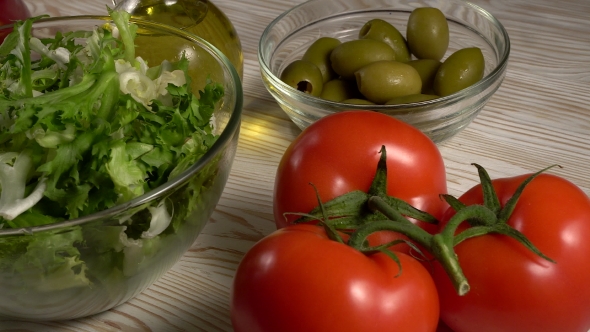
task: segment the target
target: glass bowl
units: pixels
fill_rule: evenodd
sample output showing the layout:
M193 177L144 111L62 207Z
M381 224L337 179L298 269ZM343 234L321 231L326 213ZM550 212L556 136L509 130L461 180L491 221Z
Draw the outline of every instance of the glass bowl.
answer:
M473 4L459 0L312 0L303 3L285 12L270 23L264 31L259 41L258 56L262 78L266 88L290 118L299 128L303 129L318 119L332 113L351 109L372 110L390 115L415 126L431 138L434 142L439 143L453 136L463 129L474 119L501 84L505 75L510 49L509 36L503 26L492 14ZM320 37L333 37L343 41L357 39L360 28L371 19L380 18L392 24L405 36L408 18L413 9L421 7L435 7L440 9L446 17L449 25L450 38L449 47L443 61L454 51L468 47L479 47L482 51L485 61L485 71L483 79L470 87L448 96L427 101L400 105L354 105L324 100L299 91L282 82L279 77L284 68L294 60L300 59L309 46Z
M138 32L136 54L151 63L178 60L182 51L186 52L194 92L201 90L208 78L223 85L225 93L214 113L214 134L218 135L214 144L203 156L182 173L156 188L132 200L94 214L49 225L16 229L0 229L0 318L31 320L61 320L78 318L102 312L125 302L139 294L170 269L191 246L210 217L224 189L237 147L243 99L240 77L227 58L209 43L194 35L172 27L152 22L132 20L138 25ZM133 218L152 218L149 209L164 201L173 211L172 220L168 228L156 237L135 239L125 236L123 222L133 213ZM33 29L34 36L54 35L58 31L90 30L109 21L109 17L87 16L46 18L35 23ZM166 40L166 48L157 47L162 40Z

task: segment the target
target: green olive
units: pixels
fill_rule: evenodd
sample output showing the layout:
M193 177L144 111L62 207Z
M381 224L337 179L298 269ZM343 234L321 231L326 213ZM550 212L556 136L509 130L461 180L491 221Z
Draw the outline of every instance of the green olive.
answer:
M449 44L449 30L448 23L445 16L439 9L431 7L415 8L410 15L408 22L406 36L409 49L418 59L428 59L441 60L446 52Z
M331 66L330 59L330 54L335 47L341 44L340 40L330 37L321 37L314 42L306 51L301 59L314 63L320 70L322 74L324 83L336 77L336 75Z
M300 60L295 60L286 67L282 72L280 78L283 82L298 90L312 95L317 97L321 94L323 86L323 78L320 69L314 64L308 61Z
M365 24L361 29L359 33L359 39L372 39L382 41L388 44L395 51L395 61L405 62L409 61L411 58L405 39L399 31L399 30L389 23L381 19L372 19Z
M446 96L452 94L468 87L482 79L484 74L485 62L481 49L474 47L458 50L449 56L441 65L435 77L433 86L436 94L442 96Z
M339 102L343 100L362 97L357 88L355 81L338 79L334 79L323 84L322 93L320 94L320 98L332 101Z
M419 72L422 82L422 94L433 94L433 86L434 78L441 64L440 60L426 59L420 59L407 62L407 64L411 66Z
M383 60L395 60L395 54L393 49L384 42L371 39L358 39L344 42L335 48L331 53L330 58L332 67L336 73L345 79L354 79L356 71L370 63Z
M365 98L378 104L382 104L396 97L420 93L422 84L419 73L411 66L405 63L394 61L377 61L369 64L358 70L355 74L358 88Z
M341 102L347 104L362 105L374 105L376 104L368 100L360 98L351 98L353 99L348 99Z
M426 94L411 94L413 95L408 95L394 98L390 100L385 103L387 105L393 105L404 104L413 103L431 100L439 98L440 97L436 95Z

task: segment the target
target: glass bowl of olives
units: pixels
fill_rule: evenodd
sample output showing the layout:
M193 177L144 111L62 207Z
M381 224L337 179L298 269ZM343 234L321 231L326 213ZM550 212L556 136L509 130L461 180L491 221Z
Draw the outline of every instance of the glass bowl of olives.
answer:
M382 112L415 126L437 143L448 139L469 125L500 86L505 75L510 49L509 36L502 24L491 14L482 8L462 0L310 0L290 9L271 22L264 31L259 42L258 56L262 78L267 89L290 118L301 130L321 117L340 111L355 109Z

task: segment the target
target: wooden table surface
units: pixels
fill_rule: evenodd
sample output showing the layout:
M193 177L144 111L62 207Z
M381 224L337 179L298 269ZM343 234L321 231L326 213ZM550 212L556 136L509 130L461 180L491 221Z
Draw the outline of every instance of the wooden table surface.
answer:
M457 196L477 182L477 175L471 163L476 162L487 168L493 178L511 176L535 171L557 162L564 167L550 171L568 179L590 194L590 22L590 0L472 0L491 12L504 24L511 38L511 54L504 83L472 124L456 136L439 146L447 167L449 192ZM272 194L275 171L283 152L300 131L287 117L265 89L260 78L257 51L258 40L265 26L281 13L302 0L214 0L215 4L225 12L239 32L244 53L244 105L242 129L237 154L226 188L210 221L190 250L165 276L136 298L109 311L90 317L70 321L41 323L10 321L0 321L0 330L31 331L232 331L229 313L229 295L233 276L240 259L254 243L275 229L272 216ZM53 16L87 14L105 14L107 4L112 6L110 0L25 0L33 15L48 14Z

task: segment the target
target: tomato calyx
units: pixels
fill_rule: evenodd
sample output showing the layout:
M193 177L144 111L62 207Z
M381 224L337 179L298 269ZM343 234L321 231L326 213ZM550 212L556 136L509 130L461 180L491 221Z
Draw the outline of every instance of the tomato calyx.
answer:
M456 213L449 221L447 225L443 228L442 233L447 234L455 234L457 229L464 220L471 226L458 234L454 237L454 246L470 238L492 233L500 234L512 237L537 255L550 262L554 263L556 262L544 254L530 241L520 232L507 224L507 222L515 208L517 203L525 188L532 180L542 173L554 167L562 167L558 165L552 165L541 170L531 175L523 181L503 207L501 206L500 201L496 192L492 185L492 181L487 172L482 166L474 163L473 165L477 168L482 188L483 198L483 205L476 205L466 206L456 198L450 195L440 195L451 207Z
M387 195L387 182L386 151L383 145L374 179L368 192L353 191L337 197L323 204L317 191L318 206L308 214L303 214L294 223L319 221L331 239L350 246L361 252L368 254L383 252L399 263L398 258L388 248L400 242L399 240L373 246L369 246L368 236L381 231L393 231L405 235L412 241L432 254L449 276L458 294L463 296L469 292L470 288L453 247L467 239L492 233L505 235L514 238L530 250L547 261L555 263L552 259L543 254L537 247L520 232L506 223L514 210L520 196L525 188L535 177L556 165L550 166L535 173L522 182L503 208L487 171L480 165L472 164L477 168L484 196L484 204L466 206L453 196L446 194L440 195L456 213L438 233L431 234L412 222L409 218L425 222L439 223L433 216L412 206L405 201ZM459 226L466 221L471 226L459 232ZM348 240L343 239L339 231L349 235ZM415 244L410 245L419 252Z
M355 190L344 194L319 205L307 214L303 214L300 218L294 221L294 223L303 223L321 219L328 220L330 225L336 229L344 231L355 229L360 226L374 221L384 219L384 215L379 212L368 209L367 203L369 199L374 196L380 197L399 212L408 217L428 223L438 224L438 220L429 213L417 209L408 203L398 198L387 195L387 179L386 150L384 145L380 151L381 155L377 165L375 176L368 191Z
M358 230L352 232L355 237L351 242L351 237L348 237L348 241L344 239L339 232L329 220L326 206L322 202L317 188L312 184L311 184L315 192L318 203L317 209L319 210L322 217L319 221L319 226L323 227L328 238L339 243L347 245L367 255L373 254L377 252L380 252L390 257L398 266L398 273L396 277L402 273L402 266L400 261L396 254L392 252L389 248L394 245L404 242L414 250L419 253L421 253L420 249L410 241L400 239L376 246L368 246L367 243L366 237L374 232L369 230L362 240L357 240L360 238ZM317 220L316 216L308 214L299 214L303 217L299 219L306 219ZM366 222L362 229L366 229L368 227L378 225L379 221ZM407 231L412 232L416 230L413 228L408 228ZM401 218L411 224L408 219Z

